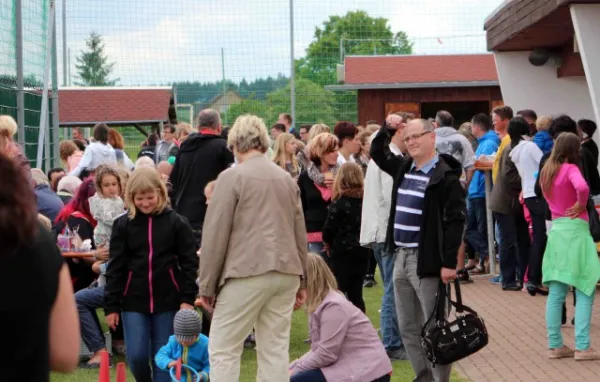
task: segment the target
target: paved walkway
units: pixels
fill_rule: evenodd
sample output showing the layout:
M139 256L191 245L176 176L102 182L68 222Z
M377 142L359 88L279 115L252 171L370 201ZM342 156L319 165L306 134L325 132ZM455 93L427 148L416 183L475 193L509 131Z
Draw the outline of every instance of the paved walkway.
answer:
M600 381L600 361L576 362L572 359L550 360L546 357L547 344L544 318L546 297L539 296L531 297L527 292L505 292L497 285L492 284L489 280L480 278L473 283L461 287L464 302L480 314L484 319L489 332L490 341L487 347L476 354L458 363L456 368L460 374L473 382L486 381L569 381ZM592 320L592 346L600 350L600 298L596 298ZM563 328L565 344L574 348L574 331L570 321L574 314L571 292L567 300L568 322Z

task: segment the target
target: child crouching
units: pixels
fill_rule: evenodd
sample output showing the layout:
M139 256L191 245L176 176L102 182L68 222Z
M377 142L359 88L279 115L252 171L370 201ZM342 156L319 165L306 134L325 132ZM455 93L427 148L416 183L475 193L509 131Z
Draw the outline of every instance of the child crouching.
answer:
M170 336L168 343L159 350L155 357L155 362L159 368L166 370L176 366L178 359L182 358L182 363L189 366L197 371L201 377L200 381L205 382L209 381L209 373L210 371L208 349L208 338L200 333L201 329L201 324L199 316L194 310L185 309L177 312L174 319L174 335ZM182 370L181 381L193 381L193 376L190 370L184 368Z

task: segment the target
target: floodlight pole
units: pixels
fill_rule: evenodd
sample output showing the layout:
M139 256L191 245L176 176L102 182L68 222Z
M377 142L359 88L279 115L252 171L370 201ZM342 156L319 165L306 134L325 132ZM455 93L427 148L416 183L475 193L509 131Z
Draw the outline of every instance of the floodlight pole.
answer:
M290 85L290 89L291 109L290 113L292 117L292 127L296 122L296 105L295 82L295 71L294 48L294 21L293 4L293 0L289 0L290 22L290 56L291 66Z
M53 34L54 30L55 12L55 0L50 0L49 4L48 23L45 51L45 64L43 78L43 87L39 129L38 134L38 143L37 150L36 167L41 167L43 158L45 139L46 131L49 123L48 116L49 103L48 98L50 74Z
M63 64L63 85L64 87L68 86L68 67L69 65L67 45L67 37L66 14L66 0L62 0L62 28L63 40L62 38L63 52L62 58Z

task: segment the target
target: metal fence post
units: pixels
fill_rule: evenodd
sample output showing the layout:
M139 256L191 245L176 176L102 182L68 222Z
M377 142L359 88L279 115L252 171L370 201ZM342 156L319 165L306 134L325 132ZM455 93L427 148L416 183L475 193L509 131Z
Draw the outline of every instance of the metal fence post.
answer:
M22 15L22 0L16 0L15 5L16 53L16 93L18 136L18 142L25 151L25 116L24 109L25 111L24 96L24 77L23 54L23 38Z

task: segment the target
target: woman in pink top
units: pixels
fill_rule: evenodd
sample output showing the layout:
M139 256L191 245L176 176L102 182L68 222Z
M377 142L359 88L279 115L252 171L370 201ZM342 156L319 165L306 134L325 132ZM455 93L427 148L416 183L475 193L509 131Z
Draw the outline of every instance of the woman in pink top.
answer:
M546 322L549 346L548 357L554 359L574 357L576 361L593 360L600 359L600 353L590 348L590 324L596 285L600 277L600 262L596 252L596 248L590 233L586 206L589 195L589 188L577 164L580 163L580 138L572 133L562 133L556 140L554 148L540 175L540 185L552 215L552 227L550 231L542 265L543 283L550 288L546 307ZM575 337L575 352L564 344L561 330L562 308L570 286L576 288Z
M291 382L387 382L391 380L392 365L374 327L366 316L337 290L336 279L322 258L317 254L309 253L307 268L307 296L306 307L309 317L311 350L290 365Z

